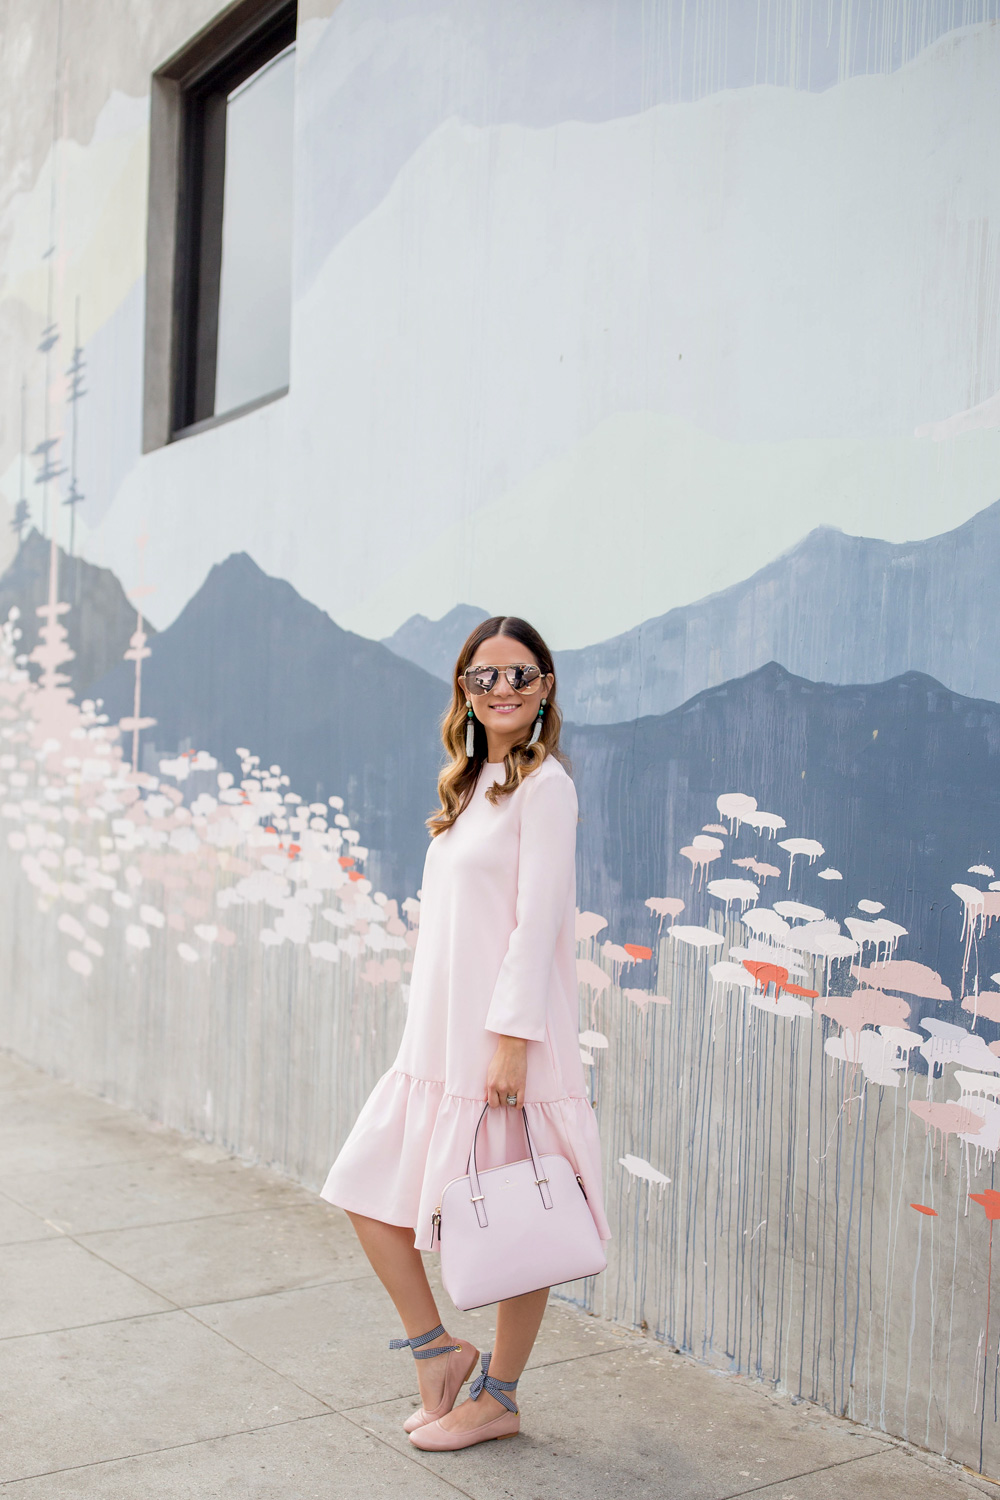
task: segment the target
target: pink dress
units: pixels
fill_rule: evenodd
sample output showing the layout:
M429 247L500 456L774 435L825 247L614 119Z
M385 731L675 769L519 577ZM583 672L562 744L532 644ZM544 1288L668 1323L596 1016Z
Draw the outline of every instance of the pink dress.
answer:
M474 1131L486 1098L486 1075L500 1033L528 1039L525 1108L538 1152L564 1154L582 1178L601 1239L611 1239L603 1205L600 1143L596 1121L586 1092L578 1036L578 996L575 966L575 855L577 799L573 781L551 756L495 807L485 797L487 787L503 775L503 763L486 763L469 804L449 830L431 840L424 868L419 935L414 954L407 1019L395 1063L374 1087L330 1172L320 1195L333 1204L380 1221L413 1228L417 1249L432 1249L432 1217L448 1181L465 1175ZM528 1154L519 1109L491 1108L480 1131L477 1158L480 1168L522 1159Z

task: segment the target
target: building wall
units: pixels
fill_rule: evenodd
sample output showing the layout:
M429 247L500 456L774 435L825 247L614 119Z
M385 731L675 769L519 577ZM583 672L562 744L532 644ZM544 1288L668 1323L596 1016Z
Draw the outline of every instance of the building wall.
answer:
M0 139L0 498L10 521L26 497L37 534L0 529L3 663L0 690L1 1043L88 1086L319 1184L369 1085L391 1061L402 1024L448 664L477 611L525 614L553 644L582 814L578 879L582 1049L602 1132L613 1243L608 1274L570 1293L598 1311L996 1474L999 1326L988 1314L1000 1101L998 566L1000 562L1000 181L991 154L1000 53L996 0L760 8L630 0L349 0L301 7L297 65L293 330L289 395L228 424L142 454L144 293L151 72L215 14L214 5L8 5L2 97L16 102ZM75 424L78 488L71 558L67 474ZM86 370L85 395L70 402L74 345Z

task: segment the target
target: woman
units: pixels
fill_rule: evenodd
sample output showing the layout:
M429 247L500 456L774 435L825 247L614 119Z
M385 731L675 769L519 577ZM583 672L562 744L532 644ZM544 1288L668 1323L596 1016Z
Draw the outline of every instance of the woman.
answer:
M473 1135L484 1101L490 1105L476 1149L480 1170L527 1156L521 1110L524 1105L537 1151L566 1155L581 1176L601 1239L611 1238L602 1204L599 1139L580 1060L574 949L576 792L560 756L552 655L535 629L515 617L493 617L472 631L456 663L453 698L441 731L450 759L439 779L440 808L431 820L406 1025L394 1066L377 1083L329 1174L321 1196L347 1211L372 1265L395 1304L407 1336L389 1346L413 1349L423 1406L404 1423L416 1447L443 1451L515 1434L520 1428L514 1391L540 1326L549 1290L533 1291L498 1304L496 1345L462 1405L454 1402L480 1356L473 1345L444 1331L419 1252L433 1248L434 1216L446 1183L465 1174Z

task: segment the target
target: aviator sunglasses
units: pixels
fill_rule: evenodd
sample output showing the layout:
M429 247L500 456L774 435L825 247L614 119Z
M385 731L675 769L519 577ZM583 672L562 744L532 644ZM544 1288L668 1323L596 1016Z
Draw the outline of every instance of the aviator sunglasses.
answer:
M494 689L502 670L512 690L524 694L530 694L537 690L540 685L543 674L538 666L530 664L511 664L501 669L494 666L483 665L470 667L461 677L469 693L476 696L485 695Z

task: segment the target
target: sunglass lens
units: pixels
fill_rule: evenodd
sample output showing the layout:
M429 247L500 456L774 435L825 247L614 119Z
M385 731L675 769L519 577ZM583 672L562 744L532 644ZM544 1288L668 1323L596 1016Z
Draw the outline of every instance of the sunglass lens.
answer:
M491 691L495 685L498 677L497 669L492 667L485 667L476 669L471 669L465 673L465 679L469 692L475 695L483 695Z
M523 691L533 685L540 676L540 670L537 666L525 665L508 669L508 678L514 691Z

